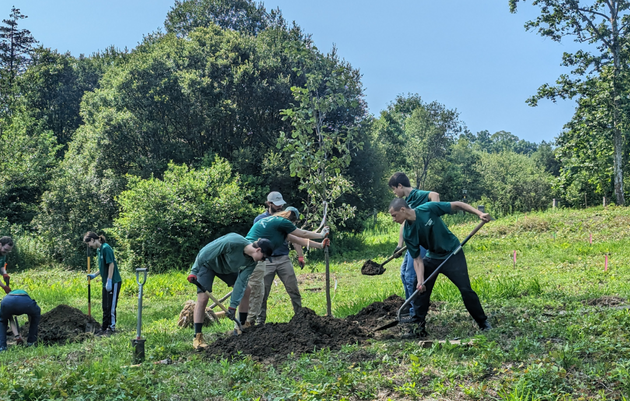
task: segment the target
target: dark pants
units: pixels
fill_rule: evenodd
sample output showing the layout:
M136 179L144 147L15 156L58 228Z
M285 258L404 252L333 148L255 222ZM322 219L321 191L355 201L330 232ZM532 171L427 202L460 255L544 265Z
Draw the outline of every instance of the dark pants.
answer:
M426 291L417 295L412 302L416 313L416 317L420 322L424 322L430 303L430 298L436 279L439 274L443 274L452 282L456 285L460 292L465 306L469 313L475 320L479 324L485 322L487 318L480 303L479 299L476 293L472 290L468 273L466 259L462 249L457 254L452 256L444 266L443 265L438 274L426 284ZM427 258L423 259L425 269L424 274L426 279L444 260ZM415 285L417 287L417 280Z
M102 330L104 331L108 328L115 329L116 321L116 310L118 302L121 285L123 283L112 283L112 291L107 291L104 286L102 289L102 305L103 315Z
M29 319L29 332L27 340L28 343L35 343L37 340L38 326L41 315L41 310L37 303L27 295L6 295L0 304L0 347L7 347L6 335L9 323L13 318L13 316L26 314Z

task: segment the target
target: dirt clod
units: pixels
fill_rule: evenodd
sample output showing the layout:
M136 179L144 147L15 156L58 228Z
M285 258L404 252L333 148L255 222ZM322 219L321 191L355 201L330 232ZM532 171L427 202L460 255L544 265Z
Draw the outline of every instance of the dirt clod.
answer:
M63 344L73 342L80 342L92 337L94 332L100 330L100 324L92 317L85 314L78 309L67 305L62 304L47 312L41 315L38 331L38 343L48 345L57 344ZM21 334L25 339L28 335L29 324L25 323L21 328Z
M361 269L361 273L364 275L379 275L383 274L386 270L386 269L382 267L382 265L375 262L371 260L367 260L364 264Z
M583 301L584 304L590 306L614 306L622 304L626 302L626 299L616 296L602 296L602 297L594 299Z

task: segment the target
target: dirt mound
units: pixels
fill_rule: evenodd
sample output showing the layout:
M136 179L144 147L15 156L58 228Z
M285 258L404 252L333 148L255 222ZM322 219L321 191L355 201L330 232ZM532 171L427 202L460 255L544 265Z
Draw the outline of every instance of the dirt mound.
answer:
M397 318L397 312L404 302L404 299L397 295L392 295L382 302L375 302L369 305L354 315L346 317L346 320L352 322L356 322L363 328L367 330L372 330L388 322Z
M254 360L273 363L285 359L287 355L293 353L297 355L308 353L325 348L336 350L347 344L360 343L370 337L369 332L362 328L356 321L316 315L314 311L304 307L287 323L269 323L265 325L246 328L240 336L221 338L209 346L207 354L222 357L235 357L239 351L246 355L251 355Z
M590 306L614 306L622 304L627 301L623 298L615 296L602 296L602 297L594 299L583 301L584 304Z
M38 342L41 344L62 344L83 341L87 338L92 337L90 333L100 329L100 324L92 317L85 314L78 309L67 305L62 304L47 312L42 315L40 321L38 331ZM29 325L27 322L21 329L21 333L25 339L28 334Z
M364 264L361 269L361 273L364 275L379 275L383 274L386 270L386 269L382 267L382 265L375 262L371 260L367 260Z

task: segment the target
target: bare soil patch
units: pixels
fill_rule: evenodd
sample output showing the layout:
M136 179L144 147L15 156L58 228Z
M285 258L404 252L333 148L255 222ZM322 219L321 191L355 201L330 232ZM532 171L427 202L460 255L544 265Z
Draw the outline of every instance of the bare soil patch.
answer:
M589 300L583 301L584 304L590 306L615 306L620 305L626 303L626 299L620 297L614 296L603 296L598 298Z

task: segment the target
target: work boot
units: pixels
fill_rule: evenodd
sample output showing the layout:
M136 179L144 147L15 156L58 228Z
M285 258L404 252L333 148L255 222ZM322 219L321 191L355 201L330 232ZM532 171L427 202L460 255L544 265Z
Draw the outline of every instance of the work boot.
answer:
M246 323L244 324L243 325L244 330L246 328L252 327L253 325L253 323L252 322L248 320L249 321L244 322Z
M205 350L208 346L208 345L205 341L202 333L196 333L193 342L193 348L196 350L201 351Z
M265 318L260 316L259 315L256 319L256 320L255 324L258 325L264 325L265 323Z
M428 334L426 330L426 323L427 322L423 321L416 324L411 324L407 325L401 337L406 339L410 339L421 338L426 337Z
M402 316L400 317L406 317L410 316L410 314L411 304L407 304L401 311L400 315Z
M485 321L478 323L481 331L489 331L493 328L492 327L488 320L485 320Z

